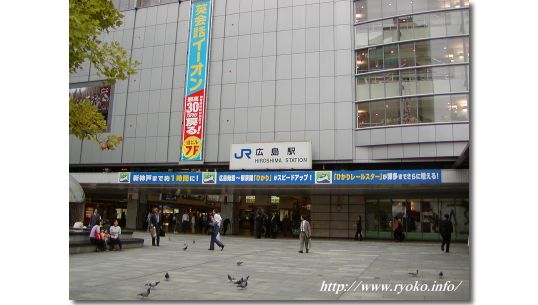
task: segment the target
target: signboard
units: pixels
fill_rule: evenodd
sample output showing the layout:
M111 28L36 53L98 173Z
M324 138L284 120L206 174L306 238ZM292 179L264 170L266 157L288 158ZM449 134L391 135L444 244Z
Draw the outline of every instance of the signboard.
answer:
M346 171L337 171L333 172L332 184L383 184L396 183L400 184L415 183L441 183L441 170L437 169L431 170L368 170Z
M205 118L207 78L207 71L211 22L212 0L191 0L191 17L186 75L183 114L183 123L180 161L203 161L203 149Z
M408 184L441 183L441 170L437 169L428 169L424 170L368 170L346 171L268 171L214 172L142 172L120 173L118 183L143 184L212 184L235 185L292 185L349 184L353 185L376 184Z
M258 143L236 144L231 144L230 155L230 170L256 169L312 169L312 163L311 142L277 142L275 143Z

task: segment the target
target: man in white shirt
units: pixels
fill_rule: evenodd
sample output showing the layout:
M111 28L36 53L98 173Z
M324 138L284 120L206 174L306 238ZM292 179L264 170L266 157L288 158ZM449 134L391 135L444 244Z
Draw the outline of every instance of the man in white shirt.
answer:
M220 227L222 219L220 215L216 209L214 210L213 211L213 221L211 225L213 226L213 231L211 235L210 248L207 250L214 250L214 243L216 243L220 248L221 246L221 251L223 250L224 246L216 237L220 230Z
M182 217L182 227L183 233L186 233L188 227L189 221L188 213L185 211Z
M301 215L300 231L299 235L300 241L300 249L299 253L303 253L303 247L307 248L306 249L306 253L310 252L309 251L309 241L311 234L311 230L309 222L305 219L304 215Z

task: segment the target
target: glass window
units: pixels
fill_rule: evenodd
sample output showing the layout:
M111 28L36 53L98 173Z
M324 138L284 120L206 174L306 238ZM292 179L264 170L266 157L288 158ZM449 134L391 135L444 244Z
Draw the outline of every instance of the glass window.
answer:
M368 46L368 29L369 25L367 24L363 24L365 25L359 25L355 26L355 47L357 48L364 47Z
M366 6L368 10L368 19L371 20L378 19L382 18L382 1L376 0L367 0L367 6Z
M357 106L357 128L369 127L370 126L369 121L369 103L358 103Z
M369 71L374 71L383 69L383 47L372 47L374 48L369 48L368 60L369 64Z
M469 213L469 202L467 198L462 199L455 199L456 210L454 222L454 232L457 235L463 235L461 234L468 235L469 233L469 224L470 220Z
M363 50L358 50L356 53L356 73L361 73L368 72L368 50L366 49L361 49Z
M413 124L417 123L417 102L416 98L404 98L402 101L402 124Z
M386 106L385 104L386 112L386 118L385 125L397 125L401 124L400 119L400 100L398 99L393 99L389 100L386 100Z
M413 4L412 2L413 8L413 12L422 12L427 11L427 2L430 0L412 0Z
M435 233L439 232L439 223L440 225L438 200L435 198L424 198L421 200L422 216L422 232L427 233Z
M399 71L394 71L396 72L391 72L385 73L385 96L388 97L399 96L401 95L400 90Z
M368 20L366 5L367 5L366 0L358 0L360 1L355 1L354 6L355 4L355 23L363 22Z
M418 123L428 123L433 122L435 121L434 112L434 108L433 97L421 97L419 98L418 99Z
M453 38L447 40L447 58L449 63L463 63L468 61L468 59L465 52L467 41L468 43L468 38Z
M407 14L411 14L412 12L412 0L396 0L397 6L397 13L398 15Z
M412 17L412 23L414 24L413 29L414 27L414 38L418 39L422 38L426 38L429 37L428 28L429 19L429 15L427 14L420 14Z
M431 68L420 68L422 69L417 69L417 94L429 94L433 93L433 88L432 73Z
M370 99L370 91L369 80L369 76L365 75L367 76L358 76L357 78L356 93L357 100L366 100Z
M443 0L429 0L427 1L428 6L428 10L437 10L444 9L445 7L445 1Z
M451 112L452 108L451 103L451 99L449 95L443 95L439 96L434 96L434 122L450 122L451 120Z
M414 39L415 38L413 28L414 28L413 19L415 17L409 16L405 16L403 17L399 17L398 20L398 26L399 28L398 35L397 39L401 41Z
M400 67L410 67L415 66L415 48L414 43L410 42L412 43L406 43L400 44L399 48L400 58Z
M391 208L392 204L390 199L381 199L378 203L377 215L379 220L379 231L384 232L392 232L392 225Z
M387 17L394 16L397 14L397 9L396 0L382 0L382 5L383 17Z
M407 199L405 202L406 213L405 226L407 232L422 232L421 227L421 203L420 199Z
M436 40L431 40L429 41L430 47L429 46L431 61L429 64L436 65L441 64L450 63L450 59L448 55L448 48L446 39L434 39Z
M455 221L456 217L456 206L453 198L439 198L440 212L439 217L440 221L444 219L444 215L447 214L449 215L449 219L452 223L453 224L453 228L456 229Z
M369 199L371 200L366 200L365 205L365 212L366 216L365 223L365 231L376 232L379 230L380 224L379 219L380 221L378 209L379 211L379 205L377 201L378 200L373 200Z
M432 70L433 89L434 93L438 94L441 93L450 93L450 83L448 67L444 66L445 67L433 67Z
M430 13L429 16L429 37L441 37L446 36L445 12L438 12L436 13Z
M467 71L467 65L459 65L455 66L451 66L448 68L450 81L450 88L451 92L469 91L468 82L469 84L469 79Z
M377 22L370 23L368 24L369 28L369 41L368 45L373 45L382 44L383 42L383 24L382 20Z
M402 94L403 96L410 95L415 95L417 91L416 87L417 83L415 69L407 69L409 70L404 70L400 71L401 81L402 88L401 86Z
M371 102L369 103L370 109L369 108L371 126L380 126L384 125L385 119L385 105L384 101L374 101L376 102Z
M451 113L452 117L452 121L469 121L468 108L468 95L452 95L451 98L451 103L452 111Z
M462 1L460 0L445 0L445 8L458 8L462 7Z
M398 45L394 44L395 45L388 45L384 46L384 65L385 69L398 68Z
M376 74L370 75L369 82L370 80L370 95L371 99L381 98L385 97L385 90L384 92L385 84L385 75L386 74L382 73L380 74Z
M397 20L396 18L392 18L390 19L386 19L382 21L383 25L383 38L384 36L383 42L386 43L394 42L398 41L397 32Z
M469 10L465 10L463 13L463 31L465 34L469 34ZM469 5L468 3L467 5Z
M432 61L431 62L431 58L430 41L419 41L415 43L416 66L426 65L430 65Z
M462 10L458 10L456 11L446 12L446 19L447 35L457 35L464 34L463 12Z

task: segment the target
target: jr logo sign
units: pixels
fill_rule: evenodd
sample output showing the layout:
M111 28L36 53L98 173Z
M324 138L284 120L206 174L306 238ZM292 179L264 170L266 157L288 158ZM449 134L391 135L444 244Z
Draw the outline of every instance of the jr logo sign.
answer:
M250 149L241 149L240 153L235 153L234 156L237 159L242 159L244 155L245 156L249 159L251 158L250 156L252 152L252 150Z

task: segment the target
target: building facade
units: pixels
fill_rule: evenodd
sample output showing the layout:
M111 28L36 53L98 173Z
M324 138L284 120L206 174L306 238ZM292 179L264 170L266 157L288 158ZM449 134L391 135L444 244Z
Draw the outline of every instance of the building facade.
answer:
M282 218L306 214L311 218L314 237L353 238L357 216L362 216L363 232L370 238L391 238L393 217L402 218L408 238L436 239L440 215L449 214L456 227L455 239L467 240L469 229L469 185L468 170L470 71L469 2L461 0L213 0L209 25L207 73L204 121L203 161L181 161L186 87L194 72L188 64L192 25L190 1L113 1L124 15L123 26L102 36L103 42L118 41L139 64L136 75L107 88L89 64L70 76L70 92L84 96L90 88L107 95L106 114L110 133L123 136L123 142L115 151L100 150L97 144L70 136L70 171L87 191L86 214L97 206L115 218L125 212L125 225L130 228L142 228L148 207L159 206L166 212L171 229L173 214L185 211L203 216L211 207L220 207L231 220L233 234L250 234L252 216L256 211L275 212ZM165 173L216 172L219 181L222 173L230 172L231 144L308 142L311 148L312 171L329 171L335 183L328 185L310 185L266 183L204 185L200 184L135 183L131 174L129 184L120 184L117 173L156 173L165 178ZM405 180L337 185L335 174L361 170L384 177L402 174ZM436 183L426 181L409 183L405 178L414 169L440 176Z

